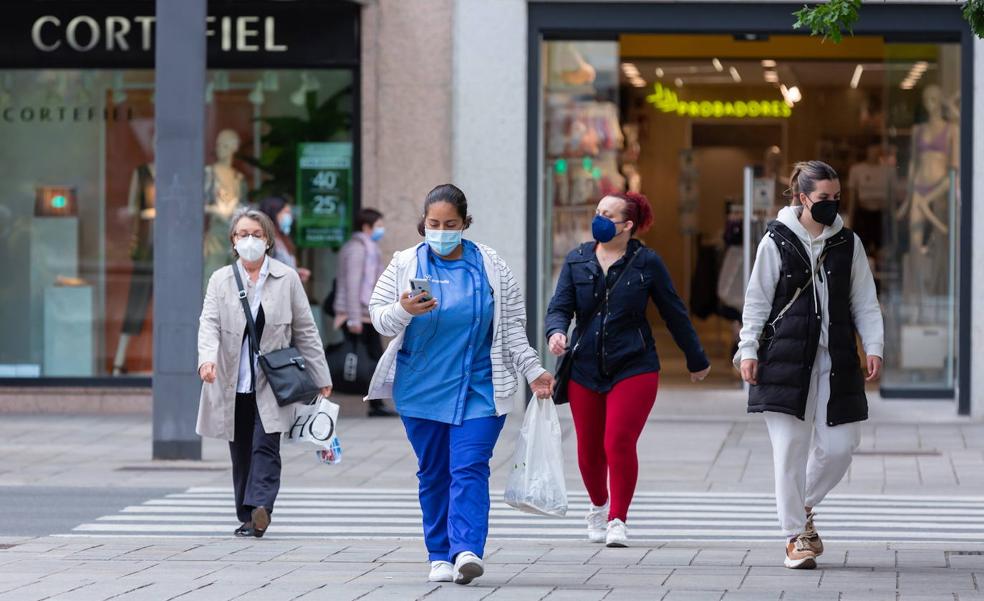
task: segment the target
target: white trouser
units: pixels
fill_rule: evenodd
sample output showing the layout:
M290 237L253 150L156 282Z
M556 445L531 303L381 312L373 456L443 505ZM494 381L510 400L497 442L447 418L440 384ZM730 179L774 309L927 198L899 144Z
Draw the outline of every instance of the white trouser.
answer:
M828 401L830 396L830 381L831 359L827 348L819 347L813 367L804 420L782 413L768 412L764 414L773 449L776 501L781 528L788 539L804 531L806 523L805 507L815 507L844 477L851 463L853 452L860 443L860 421L831 427L826 422Z

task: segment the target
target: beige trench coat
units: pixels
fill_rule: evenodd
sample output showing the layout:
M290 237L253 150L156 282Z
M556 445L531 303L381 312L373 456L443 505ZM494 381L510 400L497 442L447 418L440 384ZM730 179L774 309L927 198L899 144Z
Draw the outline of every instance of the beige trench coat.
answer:
M203 383L196 431L199 435L228 440L234 440L235 404L240 358L246 320L231 265L215 270L209 281L200 320L198 339L198 367L209 361L216 364L216 380L212 383ZM307 295L296 272L277 260L269 257L269 274L263 286L261 302L266 320L260 342L260 354L281 349L293 344L302 355L316 385L320 387L331 386L331 379L320 337L314 321ZM274 433L288 430L293 420L294 406L279 407L262 370L256 370L257 407L265 432Z

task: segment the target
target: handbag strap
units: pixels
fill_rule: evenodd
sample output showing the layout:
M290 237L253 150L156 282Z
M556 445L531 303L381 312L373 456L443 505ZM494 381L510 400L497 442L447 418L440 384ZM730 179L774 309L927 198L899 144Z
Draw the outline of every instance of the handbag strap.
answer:
M580 343L580 339L583 333L583 329L595 319L602 309L604 302L604 298L598 301L590 314L589 318L575 328L575 333L578 339L571 352L572 356L577 349ZM625 267L611 287L607 289L609 292L615 289L628 271L643 248L641 245L631 256L625 266Z
M247 320L247 330L251 353L255 355L259 355L259 342L254 321L246 292L243 285L238 262L232 265L233 271L237 285L239 298Z

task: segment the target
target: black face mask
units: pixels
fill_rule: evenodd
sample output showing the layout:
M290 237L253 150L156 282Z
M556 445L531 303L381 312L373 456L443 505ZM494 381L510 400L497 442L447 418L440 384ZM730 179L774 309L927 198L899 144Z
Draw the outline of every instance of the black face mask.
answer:
M813 218L816 222L829 227L833 225L839 212L839 200L834 199L820 202L814 202L809 209Z

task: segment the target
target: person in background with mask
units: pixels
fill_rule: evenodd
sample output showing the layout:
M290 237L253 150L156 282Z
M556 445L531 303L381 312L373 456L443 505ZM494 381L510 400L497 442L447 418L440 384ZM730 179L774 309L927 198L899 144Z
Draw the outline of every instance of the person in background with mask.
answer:
M551 397L554 377L544 370L526 335L526 310L520 288L507 263L491 248L462 238L471 221L464 192L449 183L433 189L427 196L418 229L425 242L395 254L373 291L370 308L373 323L382 334L395 338L379 363L371 382L368 398L393 398L418 461L419 494L426 545L431 563L429 581L467 584L484 573L483 555L488 531L490 457L519 387L519 377L525 378L539 399ZM410 295L410 279L429 279L430 294Z
M579 469L592 504L588 514L588 540L612 547L627 547L627 515L638 477L637 442L657 398L660 364L646 312L650 301L654 302L676 342L685 355L692 382L702 381L711 368L685 307L660 256L632 236L645 231L653 222L652 208L644 195L632 193L606 195L599 203L592 224L593 241L584 243L567 255L547 312L545 330L552 354L573 353L568 395L576 433ZM568 329L574 317L577 322L572 346L568 342Z
M276 226L276 233L273 251L271 256L292 268L298 273L302 282L306 283L310 279L311 271L298 265L296 257L296 248L291 237L293 221L292 207L285 198L278 196L270 196L262 200L259 205L259 210L266 214Z
M860 440L860 424L868 415L864 381L874 381L881 375L883 350L883 320L870 267L861 238L845 227L838 212L842 186L834 169L821 161L798 162L790 178L792 205L782 209L759 244L745 300L739 346L733 362L749 386L748 412L764 412L773 451L778 516L785 538L785 567L795 569L813 569L824 548L814 523L814 509L844 476ZM861 370L855 334L860 334L867 360L867 379Z
M382 213L372 208L364 208L357 213L354 224L354 234L341 248L338 261L334 299L334 326L337 330L344 326L351 334L361 337L371 359L377 363L383 354L382 338L373 325L369 313L369 304L373 289L382 273L383 266L379 242L385 234L385 227ZM369 397L368 417L390 417L398 415L388 408L382 399Z
M294 422L294 405L280 407L257 361L257 355L251 356L246 319L234 270L238 270L255 325L261 355L292 345L304 356L307 370L323 396L330 397L332 382L308 299L297 272L272 257L276 227L262 211L241 209L231 217L229 235L236 261L215 271L208 281L198 332L198 372L203 383L196 431L200 435L229 441L237 517L243 523L233 533L239 537L263 537L269 525L280 486L282 466L280 454L281 433L287 431Z

